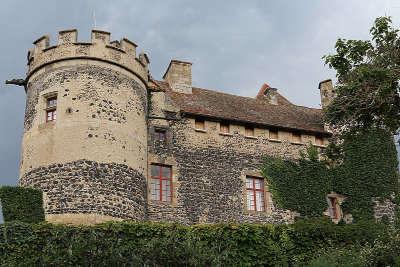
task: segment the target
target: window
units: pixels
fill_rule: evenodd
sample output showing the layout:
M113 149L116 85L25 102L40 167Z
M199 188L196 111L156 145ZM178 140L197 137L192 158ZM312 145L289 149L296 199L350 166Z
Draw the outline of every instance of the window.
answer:
M150 189L151 199L154 200L166 202L172 202L172 169L170 166L151 164L151 184Z
M329 214L332 219L339 219L340 217L340 208L339 204L338 199L337 197L328 197L329 207Z
M301 143L302 139L301 141L301 134L297 132L293 132L292 135L292 142L295 143Z
M323 146L324 144L324 142L323 137L320 136L316 136L315 139L315 144L319 146Z
M205 123L204 119L196 118L195 121L195 129L200 130L205 130Z
M229 123L224 122L220 122L220 132L223 133L228 134L230 132L229 127Z
M276 130L269 130L269 139L278 140L279 140L278 137L278 131Z
M254 136L254 128L250 126L246 126L245 129L245 136L252 136L250 137Z
M57 97L50 97L46 99L46 122L55 121L56 119L56 115L57 101Z
M246 179L247 202L247 206L248 210L253 211L264 211L265 209L264 184L264 180L261 178L253 177L249 177L249 175Z
M155 129L154 134L154 140L157 141L164 142L165 144L166 140L166 130L162 129Z

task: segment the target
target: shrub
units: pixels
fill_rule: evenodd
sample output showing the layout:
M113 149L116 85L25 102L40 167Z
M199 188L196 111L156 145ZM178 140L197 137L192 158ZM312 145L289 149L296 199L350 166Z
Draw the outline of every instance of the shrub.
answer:
M36 189L30 188L18 187L6 186L2 186L0 189L0 199L2 204L4 221L13 221L18 220L18 221L35 223L39 222L44 221L44 215L42 193L41 191Z

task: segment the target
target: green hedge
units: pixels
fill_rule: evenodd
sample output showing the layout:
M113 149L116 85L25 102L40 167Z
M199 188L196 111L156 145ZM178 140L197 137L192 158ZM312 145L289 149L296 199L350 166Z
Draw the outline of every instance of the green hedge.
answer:
M94 226L78 226L54 225L45 223L39 224L27 224L19 222L6 223L0 227L0 250L1 266L161 266L295 266L307 263L321 254L321 250L330 248L345 247L373 242L378 236L382 237L386 235L386 226L382 224L361 223L349 225L335 225L325 220L299 221L292 225L227 224L185 226L173 224L123 222L103 224Z
M4 221L19 221L33 223L44 221L44 215L42 193L41 191L36 189L30 188L18 187L6 186L2 186L0 189L0 200L2 204Z

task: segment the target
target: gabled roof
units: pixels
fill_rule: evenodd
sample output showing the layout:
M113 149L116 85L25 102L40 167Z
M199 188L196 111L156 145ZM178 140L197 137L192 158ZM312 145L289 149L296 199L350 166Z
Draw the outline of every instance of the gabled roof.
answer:
M172 91L167 82L155 81L158 86L158 90L164 91L179 108L184 113L194 115L200 115L213 118L267 126L272 127L296 130L318 133L329 135L324 129L323 117L322 110L294 105L277 92L278 105L270 104L266 99L246 97L229 94L206 89L193 87L192 94L185 94Z

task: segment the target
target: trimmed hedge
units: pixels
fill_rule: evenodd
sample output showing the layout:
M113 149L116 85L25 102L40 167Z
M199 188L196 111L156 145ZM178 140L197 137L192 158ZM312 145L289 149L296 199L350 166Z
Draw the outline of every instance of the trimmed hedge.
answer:
M2 204L4 221L6 222L11 221L19 221L31 223L36 223L44 221L43 197L41 191L33 188L15 187L9 186L2 186L0 189L0 199Z
M157 223L113 222L94 226L78 226L54 225L45 223L39 224L29 224L18 222L6 223L0 227L0 250L1 266L158 266L293 266L305 264L321 255L321 250L332 248L345 248L349 246L362 245L374 240L379 236L386 237L386 226L382 224L362 223L347 225L335 225L326 220L308 220L298 222L292 225L227 224L185 226L173 224Z

